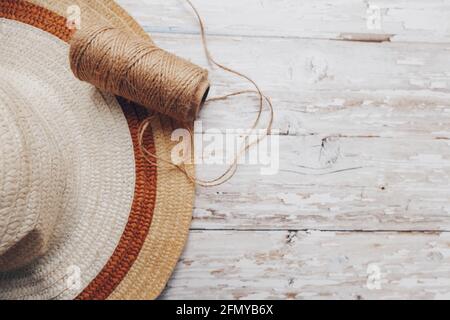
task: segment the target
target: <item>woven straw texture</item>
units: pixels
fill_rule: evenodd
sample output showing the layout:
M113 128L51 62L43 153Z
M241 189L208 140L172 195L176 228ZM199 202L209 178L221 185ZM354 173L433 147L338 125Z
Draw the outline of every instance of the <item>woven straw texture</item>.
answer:
M43 253L43 249L49 248L45 255L19 271L0 273L0 298L70 298L79 293L101 270L112 254L125 227L131 207L135 184L133 151L127 123L122 111L113 97L107 97L107 102L97 90L74 79L67 66L68 46L56 38L38 29L13 21L2 21L2 45L0 50L1 76L3 124L1 149L3 174L9 183L3 185L2 200L12 199L3 211L10 213L1 217L18 219L12 208L26 216L15 222L4 221L1 225L7 228L5 234L15 234L13 228L23 225L36 231L35 236L42 241L42 248L30 248L21 252L33 259ZM79 268L81 279L80 287L68 291L67 278L73 268ZM5 243L29 246L36 241L22 242L13 239ZM11 257L7 254L2 262L8 263ZM4 128L7 124L15 126L15 130ZM36 216L32 221L22 220L31 216ZM20 262L12 262L12 266L6 265L7 270Z
M154 168L140 175L146 165L136 155L137 175L133 205L127 225L119 228L112 227L116 232L125 230L111 258L103 264L102 272L92 271L91 276L96 273L96 278L88 284L81 284L84 289L78 297L82 299L147 299L156 298L164 287L178 259L186 239L191 218L194 188L179 172L169 168ZM34 3L60 14L64 14L68 6L78 4L81 8L83 24L103 20L117 27L122 27L141 35L146 36L140 27L121 9L111 1L31 1ZM166 118L161 118L156 121L152 135L146 139L151 148L154 148L158 156L169 157L172 144L170 136L173 129L171 121ZM8 18L18 20L35 25L42 15L48 15L48 12L42 12L33 8L31 15L35 15L29 22L25 21L31 12L24 16L23 12L28 3L21 1L9 1L15 4L2 11L9 12ZM71 37L71 31L61 25L60 17L55 14L43 18L44 23L37 26L66 41ZM145 117L145 113L121 101L122 106L128 119L129 128L134 139L139 122ZM77 294L64 292L54 296L45 296L38 294L33 297L73 298ZM115 104L115 99L106 97L108 107ZM10 277L11 288L16 284L17 277ZM157 186L143 193L145 186ZM61 63L67 73L67 61ZM109 132L115 131L116 126L109 126ZM52 284L52 292L59 292ZM119 241L120 235L112 238ZM22 274L29 273L30 268ZM25 294L26 299L32 296ZM0 287L4 288L2 280ZM79 101L79 97L72 100Z

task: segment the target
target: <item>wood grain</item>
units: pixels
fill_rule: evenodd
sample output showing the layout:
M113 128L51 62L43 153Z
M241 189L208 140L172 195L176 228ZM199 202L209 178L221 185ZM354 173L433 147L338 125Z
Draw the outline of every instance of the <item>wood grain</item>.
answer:
M406 44L391 43L382 45L370 43L295 39L254 39L219 37L209 37L211 51L226 65L232 66L257 80L260 85L273 101L276 113L274 128L279 129L282 134L304 134L319 133L329 135L366 135L388 137L423 135L430 137L449 137L450 111L448 104L450 96L450 67L448 60L450 45L414 43ZM209 105L201 111L202 128L247 128L255 118L257 102L254 97L241 97ZM198 36L154 34L153 38L158 45L203 66L207 66ZM228 93L240 89L251 88L246 81L213 68L211 72L212 91L211 96Z
M448 233L375 233L345 232L279 232L195 231L191 233L187 248L162 298L173 299L369 299L450 299L450 281L449 277L450 253L450 237Z
M215 228L248 229L276 229L301 230L305 229L350 230L450 230L450 187L450 149L449 140L397 138L347 137L323 138L318 136L281 136L279 172L274 175L262 175L258 165L242 165L237 174L228 184L212 189L198 189L193 227L203 229ZM198 168L200 177L211 177L219 174L223 168L204 164Z
M319 0L310 1L288 0L230 0L222 2L207 0L193 0L207 23L207 30L209 34L215 35L256 37L336 39L341 40L392 41L449 42L450 38L450 5L449 1L435 0L422 1L418 0ZM199 34L196 21L189 8L183 1L177 0L154 1L150 0L120 0L121 4L132 12L149 33L170 33ZM374 15L382 17L379 25L370 22Z
M187 248L162 298L297 299L443 299L450 298L450 203L450 64L448 58L450 50L450 2L437 0L424 1L414 0L326 0L308 1L286 0L232 0L226 1L192 0L206 21L210 48L217 60L251 76L273 100L276 113L274 126L279 144L279 172L274 175L262 175L260 166L244 164L229 183L212 189L198 188L191 234ZM206 67L195 17L183 0L119 0L121 4L142 24L159 46ZM196 130L197 139L212 129L247 128L255 117L257 104L254 97L242 97L208 105L201 112L202 127ZM212 96L249 87L244 81L213 68L211 72ZM201 177L212 177L221 172L221 166L199 165L197 171ZM380 29L368 25L368 16L378 9L381 16Z
M262 83L274 102L276 114L274 126L280 133L280 173L275 176L262 176L257 166L241 166L237 175L230 183L210 190L199 189L193 223L196 228L291 229L313 228L331 230L449 230L449 141L450 113L446 74L450 72L444 62L448 47L440 44L387 44L383 45L316 40L272 39L244 41L212 36L211 46L215 52L222 52L225 62L232 65L242 63L240 68ZM202 132L214 129L247 128L255 116L256 102L250 98L234 99L205 107L201 114ZM160 45L185 57L190 57L198 63L205 65L197 37L188 36L180 39L175 36L160 35L153 37ZM246 83L217 71L212 71L213 91L223 93L244 87ZM267 46L265 53L274 57L277 45L283 53L298 45L298 54L291 58L288 53L282 55L278 63L267 64L265 69L257 68L262 61L251 62ZM224 168L198 166L201 177L216 177ZM320 52L326 75L322 78L320 68L310 65L315 52ZM289 70L296 70L298 75L289 76Z

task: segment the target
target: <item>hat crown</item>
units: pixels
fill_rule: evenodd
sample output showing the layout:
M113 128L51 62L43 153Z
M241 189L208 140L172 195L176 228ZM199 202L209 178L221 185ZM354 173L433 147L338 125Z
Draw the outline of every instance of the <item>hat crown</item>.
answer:
M1 183L0 190L0 271L6 271L22 267L41 255L46 251L63 202L64 184L64 175L65 169L57 147L57 142L51 131L50 126L38 113L38 106L33 106L32 101L28 101L20 91L5 81L0 81L0 155L0 179ZM28 87L21 90L30 90Z

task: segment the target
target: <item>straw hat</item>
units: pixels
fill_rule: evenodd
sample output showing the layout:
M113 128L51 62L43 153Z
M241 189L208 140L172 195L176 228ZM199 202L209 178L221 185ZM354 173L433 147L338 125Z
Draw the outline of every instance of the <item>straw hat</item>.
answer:
M137 23L112 1L108 0L1 0L0 5L0 294L0 299L149 299L159 296L176 264L186 240L191 219L194 189L182 173L169 167L149 165L141 156L137 146L137 129L146 114L143 109L99 91L90 85L76 80L69 67L67 42L73 34L64 17L70 6L79 5L82 25L103 22L148 37ZM145 138L147 147L161 157L169 157L173 143L170 138L174 126L168 118L160 117Z

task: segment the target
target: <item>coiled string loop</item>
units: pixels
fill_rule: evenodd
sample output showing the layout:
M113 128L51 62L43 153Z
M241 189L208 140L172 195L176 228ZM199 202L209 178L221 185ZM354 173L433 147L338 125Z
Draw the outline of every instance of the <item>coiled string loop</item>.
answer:
M145 148L144 143L144 135L155 115L150 116L141 123L139 130L139 146L142 154L147 161L157 166L161 162L173 167L182 172L191 182L201 186L208 187L220 185L231 179L236 172L239 160L251 147L260 143L271 132L274 114L273 106L269 98L263 94L256 82L249 77L217 62L212 56L208 48L203 20L190 0L186 0L198 19L204 51L209 64L242 78L250 83L255 89L239 91L205 100L209 90L208 75L207 71L184 59L180 58L157 47L153 42L111 27L95 27L87 28L77 31L71 42L70 55L71 68L76 77L83 81L86 81L103 90L125 98L146 107L151 111L167 115L186 125L189 131L193 144L193 133L190 128L197 117L203 103L207 104L216 101L224 100L234 96L246 94L257 94L259 103L257 116L248 132L244 137L244 144L235 156L229 167L218 177L210 180L198 179L188 171L185 164L177 165L170 160L159 157ZM269 119L263 135L259 135L256 140L250 141L249 137L253 132L259 126L265 103L269 108Z

